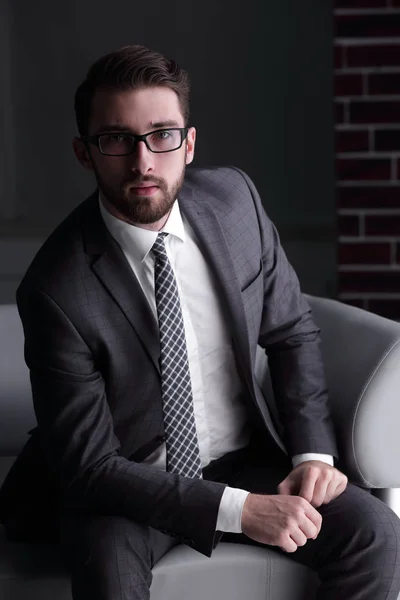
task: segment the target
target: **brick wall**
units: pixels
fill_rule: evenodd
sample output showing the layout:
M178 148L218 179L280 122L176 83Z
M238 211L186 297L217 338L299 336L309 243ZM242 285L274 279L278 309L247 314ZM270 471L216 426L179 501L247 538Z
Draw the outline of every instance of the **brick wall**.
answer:
M336 118L336 162L339 236L338 251L338 295L341 300L400 321L400 0L336 0L334 11L335 26L334 71Z

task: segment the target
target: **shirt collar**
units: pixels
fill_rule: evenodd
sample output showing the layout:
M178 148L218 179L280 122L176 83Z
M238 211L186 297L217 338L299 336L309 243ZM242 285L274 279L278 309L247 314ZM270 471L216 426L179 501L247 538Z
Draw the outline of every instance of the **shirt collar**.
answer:
M110 233L123 249L129 253L134 253L137 259L141 262L145 260L153 245L159 232L149 230L129 224L113 216L105 207L102 201L102 193L99 191L99 206L101 214L106 226ZM177 198L174 203L168 219L161 231L169 234L175 236L184 243L186 239L182 217Z

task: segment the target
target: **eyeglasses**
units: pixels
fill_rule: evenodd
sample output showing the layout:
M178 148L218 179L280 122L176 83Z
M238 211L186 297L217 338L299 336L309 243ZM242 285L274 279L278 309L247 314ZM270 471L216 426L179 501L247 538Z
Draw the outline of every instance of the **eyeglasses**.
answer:
M157 153L164 153L174 151L180 148L187 135L189 128L183 128L161 129L142 135L135 135L130 133L118 132L113 132L88 136L81 136L82 141L92 143L97 146L99 150L103 155L112 156L123 156L131 154L135 151L138 142L143 141L150 152Z

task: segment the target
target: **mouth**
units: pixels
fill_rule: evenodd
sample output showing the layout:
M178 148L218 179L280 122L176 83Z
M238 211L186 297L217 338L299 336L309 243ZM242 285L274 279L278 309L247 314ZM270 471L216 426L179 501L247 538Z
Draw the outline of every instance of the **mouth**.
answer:
M158 186L148 185L142 185L138 186L132 186L133 193L140 196L147 195L151 195L155 193L158 189Z

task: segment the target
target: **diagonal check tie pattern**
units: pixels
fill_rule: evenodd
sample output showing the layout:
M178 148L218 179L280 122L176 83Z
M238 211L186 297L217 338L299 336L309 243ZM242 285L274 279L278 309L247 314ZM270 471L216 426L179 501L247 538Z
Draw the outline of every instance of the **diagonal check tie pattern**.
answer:
M167 457L167 471L176 473L191 478L202 477L201 463L194 414L192 390L187 352L184 326L178 290L174 273L166 252L164 240L167 233L159 233L152 249L155 260L155 293L160 335L161 359L161 382Z

